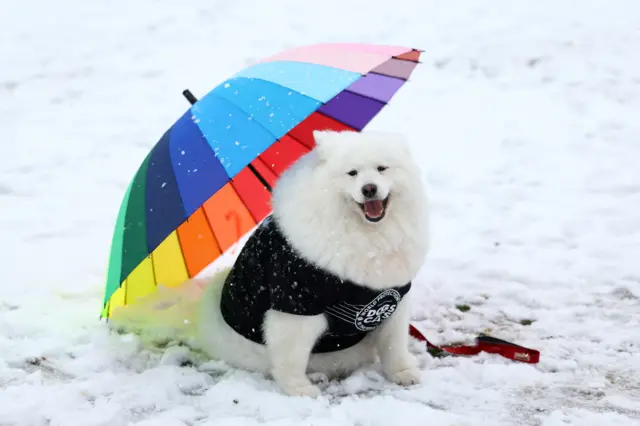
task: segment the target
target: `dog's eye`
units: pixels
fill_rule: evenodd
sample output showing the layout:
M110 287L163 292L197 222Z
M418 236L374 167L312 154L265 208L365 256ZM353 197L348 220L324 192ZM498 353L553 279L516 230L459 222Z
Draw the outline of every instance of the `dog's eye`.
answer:
M389 167L383 166L378 166L377 168L378 172L382 172L386 170Z
M356 176L358 172L356 172L358 171L354 169L354 170L349 171L347 174L350 176Z

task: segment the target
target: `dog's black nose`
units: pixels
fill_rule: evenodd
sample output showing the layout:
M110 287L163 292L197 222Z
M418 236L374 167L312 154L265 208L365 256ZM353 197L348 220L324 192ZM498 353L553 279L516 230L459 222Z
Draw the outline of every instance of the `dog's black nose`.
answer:
M377 192L377 186L373 184L367 184L362 187L362 194L367 198L371 198L375 196Z

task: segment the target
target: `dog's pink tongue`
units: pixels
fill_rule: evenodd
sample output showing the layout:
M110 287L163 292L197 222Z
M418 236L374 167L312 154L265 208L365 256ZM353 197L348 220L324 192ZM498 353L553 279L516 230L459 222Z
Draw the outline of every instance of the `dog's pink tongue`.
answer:
M370 201L364 201L364 209L365 213L368 217L375 218L380 217L383 213L383 204L382 200L374 200Z

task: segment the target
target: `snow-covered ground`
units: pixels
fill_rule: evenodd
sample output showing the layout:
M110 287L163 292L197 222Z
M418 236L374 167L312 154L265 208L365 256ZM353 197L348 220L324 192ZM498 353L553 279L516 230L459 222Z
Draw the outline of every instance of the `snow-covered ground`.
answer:
M640 424L640 3L634 0L548 1L325 0L316 2L287 0L258 1L81 0L4 2L0 14L0 268L0 426L237 425L566 425L599 426ZM469 342L481 331L542 351L539 365L518 364L496 356L432 359L423 353L423 384L407 390L385 382L375 368L323 386L326 393L318 400L287 398L266 378L214 364L180 367L180 348L159 355L142 349L136 338L110 335L98 320L110 239L119 203L130 178L148 150L188 106L180 92L187 87L199 97L232 73L260 58L296 45L329 41L367 42L415 46L424 49L423 64L371 127L406 129L420 157L433 206L433 250L416 282L415 322L436 342Z

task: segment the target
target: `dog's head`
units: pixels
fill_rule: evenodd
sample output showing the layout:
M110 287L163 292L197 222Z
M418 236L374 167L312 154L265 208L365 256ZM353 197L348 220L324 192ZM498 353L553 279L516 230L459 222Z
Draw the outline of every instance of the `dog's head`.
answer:
M316 145L317 167L327 179L327 190L338 191L342 202L346 203L350 211L372 224L381 222L393 209L403 209L403 203L410 202L416 188L415 181L421 178L413 160L406 140L400 134L383 132L350 132L314 131Z

